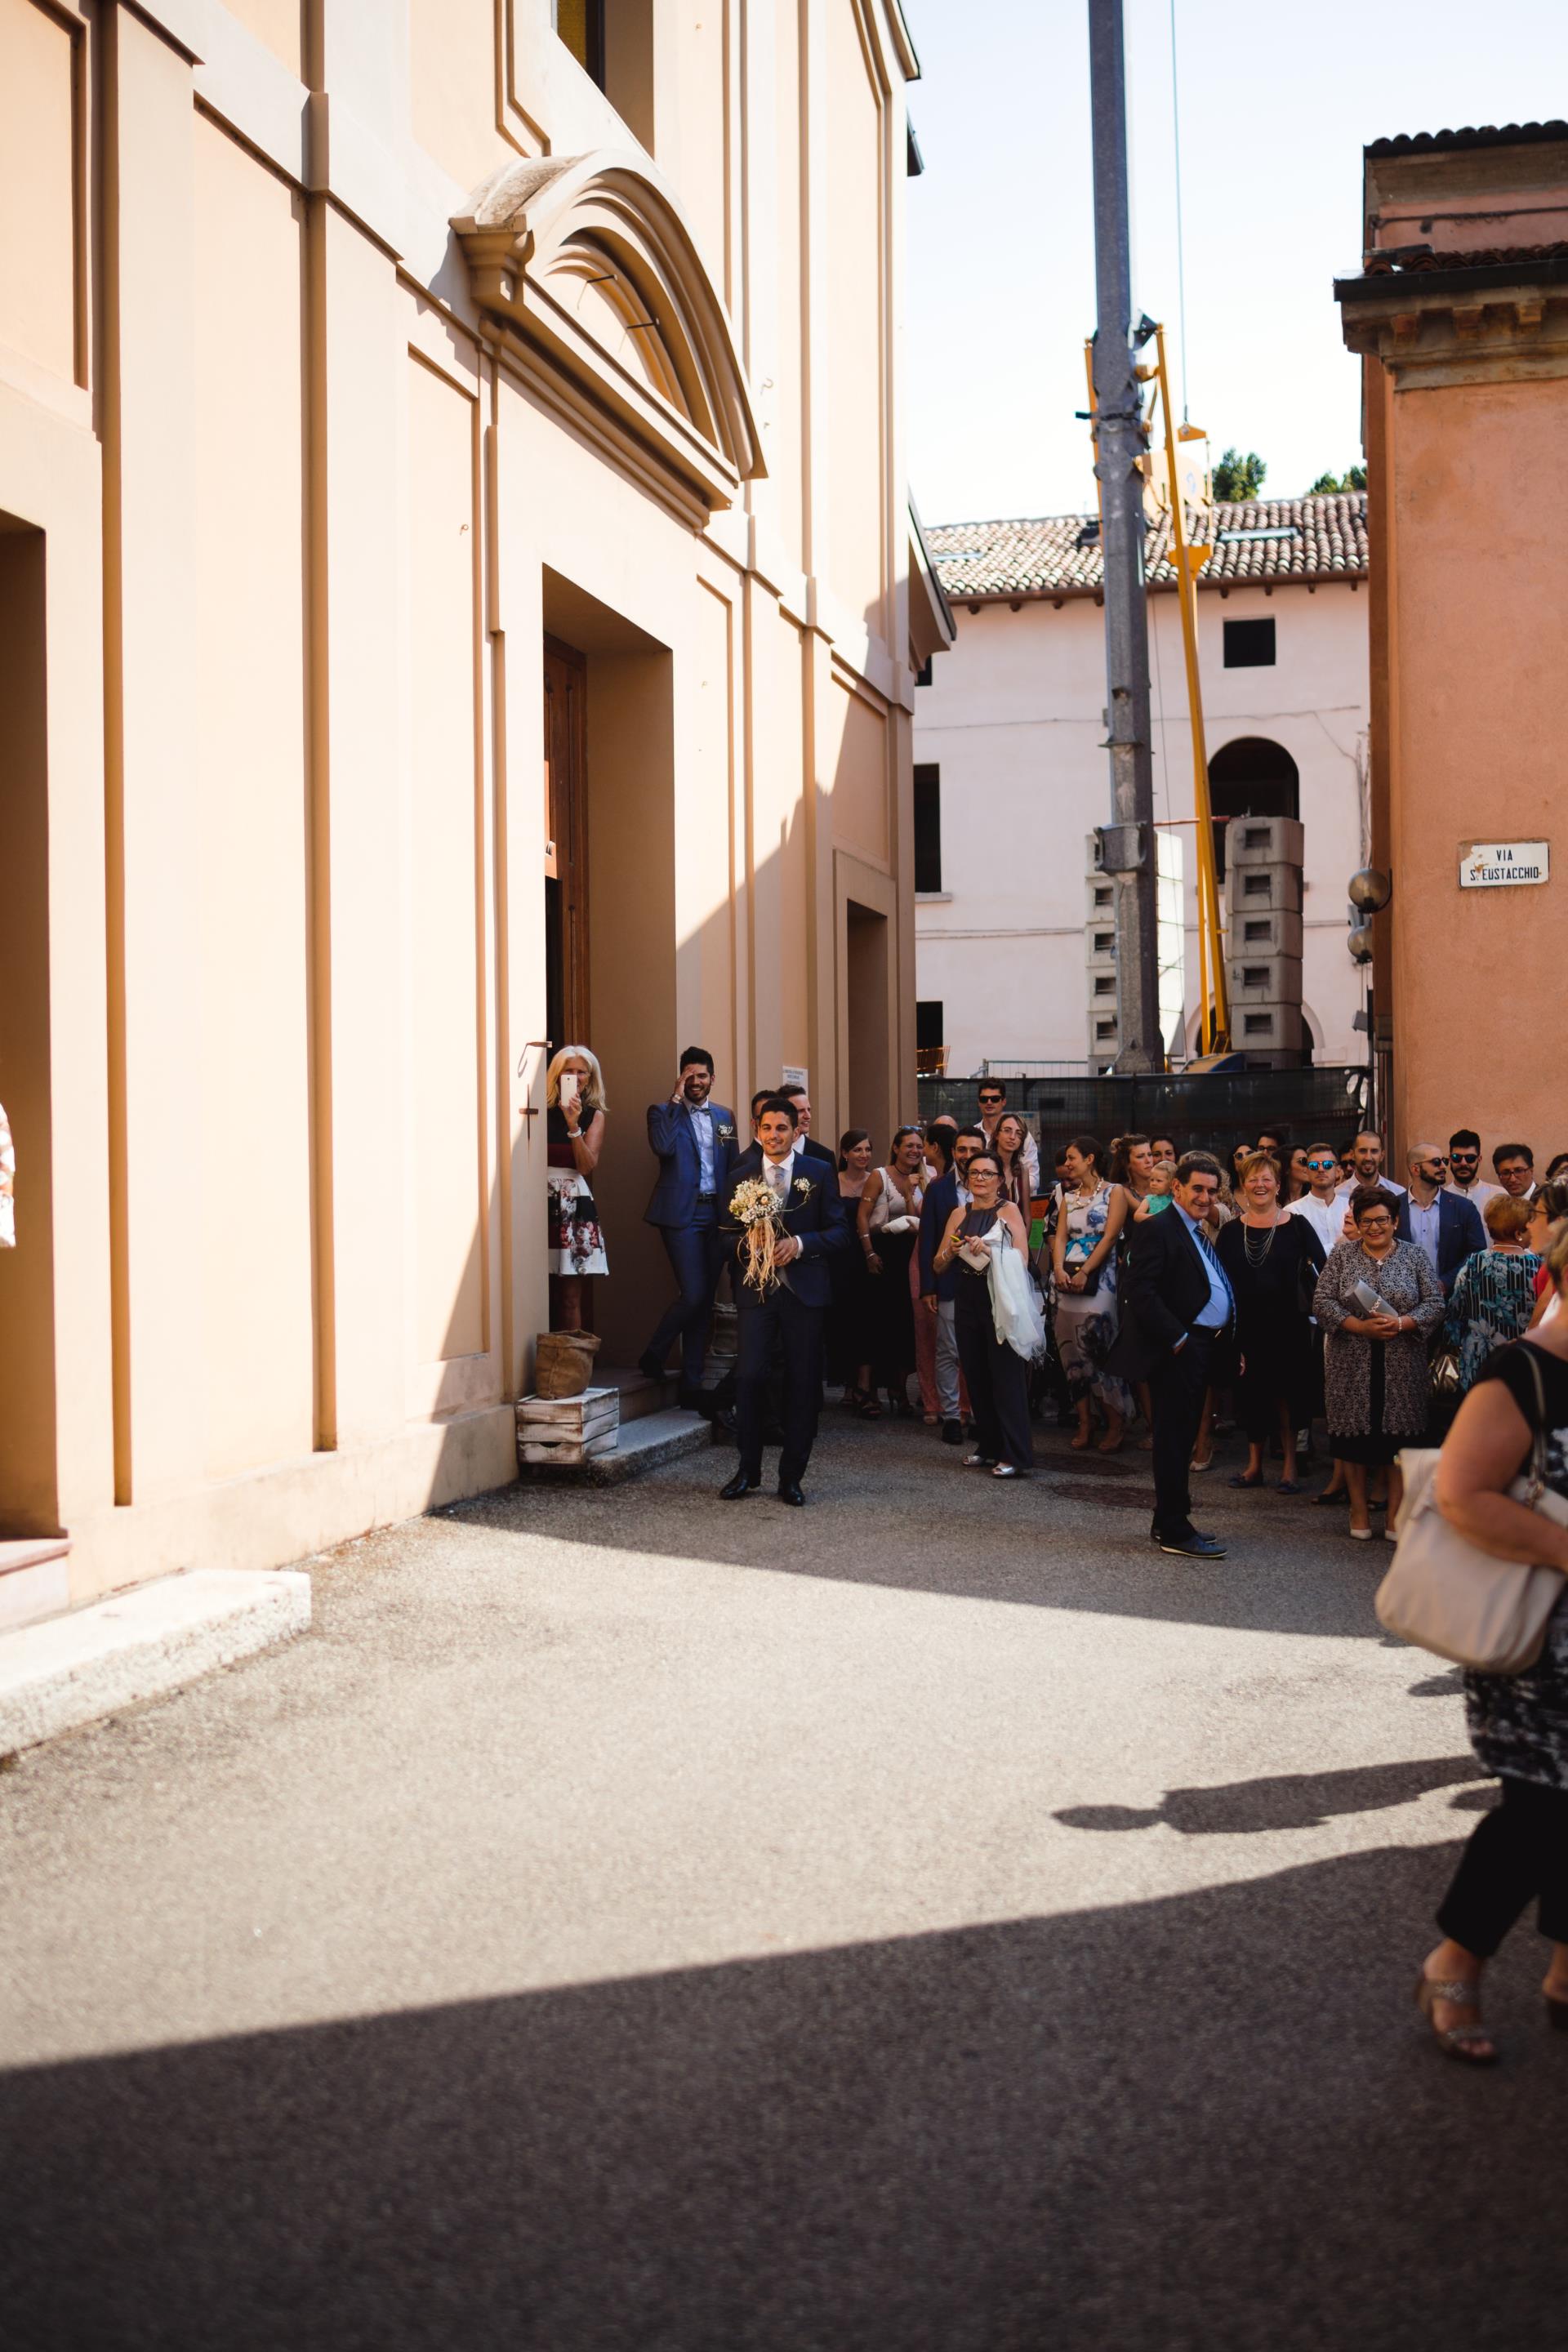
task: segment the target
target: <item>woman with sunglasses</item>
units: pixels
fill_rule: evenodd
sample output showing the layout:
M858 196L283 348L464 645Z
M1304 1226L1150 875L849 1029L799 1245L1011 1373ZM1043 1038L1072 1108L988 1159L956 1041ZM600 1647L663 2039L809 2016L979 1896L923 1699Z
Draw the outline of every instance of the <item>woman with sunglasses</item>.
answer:
M1382 1465L1387 1475L1388 1540L1403 1494L1397 1453L1424 1440L1429 1409L1426 1338L1444 1319L1445 1302L1441 1286L1424 1251L1396 1237L1396 1201L1378 1186L1362 1186L1353 1192L1349 1204L1356 1236L1338 1243L1318 1280L1312 1310L1326 1334L1325 1386L1331 1451L1343 1464L1351 1497L1350 1534L1359 1541L1372 1538L1367 1491L1369 1469ZM1375 1312L1357 1293L1377 1294Z

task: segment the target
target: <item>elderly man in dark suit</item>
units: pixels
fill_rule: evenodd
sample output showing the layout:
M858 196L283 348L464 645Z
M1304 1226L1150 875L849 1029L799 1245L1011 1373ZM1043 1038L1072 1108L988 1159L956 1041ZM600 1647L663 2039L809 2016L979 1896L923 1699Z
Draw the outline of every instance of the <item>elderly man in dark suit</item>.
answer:
M638 1365L649 1378L662 1378L668 1348L679 1334L682 1346L679 1396L681 1406L700 1409L708 1330L724 1246L719 1230L719 1206L739 1147L733 1111L710 1100L714 1072L712 1057L704 1048L691 1047L681 1055L677 1087L668 1100L647 1108L648 1143L659 1160L659 1172L644 1220L658 1228L678 1284L678 1295L659 1322Z
M1155 1498L1152 1538L1166 1552L1199 1559L1223 1559L1226 1548L1215 1538L1194 1529L1190 1514L1189 1469L1216 1349L1234 1321L1234 1298L1205 1224L1219 1191L1220 1165L1209 1153L1195 1151L1184 1154L1174 1170L1169 1211L1133 1224L1129 1275L1123 1299L1121 1330L1110 1360L1123 1377L1148 1381L1152 1399Z
M795 1104L777 1094L762 1104L756 1118L757 1143L732 1165L721 1209L721 1229L729 1251L738 1323L736 1423L740 1461L736 1473L720 1491L722 1500L741 1500L761 1485L765 1392L776 1348L784 1364L783 1441L778 1471L779 1499L797 1507L805 1501L801 1485L816 1433L822 1388L822 1326L830 1294L828 1257L850 1245L850 1229L837 1209L837 1174L799 1149ZM778 1197L782 1234L775 1248L781 1279L764 1295L743 1279L742 1227L729 1205L738 1187L750 1178L762 1178Z

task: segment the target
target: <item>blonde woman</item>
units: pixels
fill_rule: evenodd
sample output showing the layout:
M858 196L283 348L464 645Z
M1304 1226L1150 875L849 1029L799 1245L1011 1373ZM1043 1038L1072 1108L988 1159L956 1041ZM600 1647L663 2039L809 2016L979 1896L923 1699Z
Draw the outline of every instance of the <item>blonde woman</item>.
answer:
M591 1182L603 1146L606 1104L598 1058L584 1045L563 1046L550 1062L546 1080L548 1172L548 1260L551 1276L551 1328L559 1330L584 1328L585 1281L590 1276L607 1274L608 1265Z

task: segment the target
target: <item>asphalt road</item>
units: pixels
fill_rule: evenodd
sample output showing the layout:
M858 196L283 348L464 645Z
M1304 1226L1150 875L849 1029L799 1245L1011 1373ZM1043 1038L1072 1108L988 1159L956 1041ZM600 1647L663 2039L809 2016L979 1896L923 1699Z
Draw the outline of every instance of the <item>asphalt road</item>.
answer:
M819 1448L807 1511L716 1503L724 1456L689 1458L634 1486L593 1493L508 1492L315 1562L317 1626L302 1643L26 1757L1 1780L0 2332L22 2352L1173 2352L1352 2346L1441 2352L1563 2340L1568 2040L1549 2038L1532 1995L1543 1948L1521 1927L1497 1969L1491 2011L1507 2063L1488 2075L1444 2063L1415 2020L1410 1990L1456 1847L1488 1795L1466 1747L1455 1676L1380 1636L1370 1603L1385 1548L1351 1545L1333 1515L1206 1481L1200 1517L1232 1539L1223 1564L1168 1561L1147 1542L1147 1459L1078 1462L1052 1433L1042 1476L1010 1487L976 1476L918 1427L835 1423Z

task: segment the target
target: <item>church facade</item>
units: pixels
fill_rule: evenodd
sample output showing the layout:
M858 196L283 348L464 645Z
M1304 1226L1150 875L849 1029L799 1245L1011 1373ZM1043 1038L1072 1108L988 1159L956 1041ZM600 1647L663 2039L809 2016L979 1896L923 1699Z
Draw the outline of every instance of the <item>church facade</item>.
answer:
M597 1192L612 1271L596 1287L606 1361L630 1362L668 1277L642 1212L652 1178L643 1108L668 1094L681 1046L709 1046L730 1102L793 1067L808 1071L818 1129L889 1126L915 1055L910 742L914 672L952 633L909 515L900 368L906 84L919 70L896 0L650 0L609 10L548 0L414 0L395 10L296 0L0 1L0 698L9 768L0 827L0 1089L16 1139L17 1249L0 1255L0 1538L68 1536L71 1600L185 1566L268 1565L513 1475L512 1408L546 1318L543 1073L552 1046L587 1044L604 1065L610 1112Z

